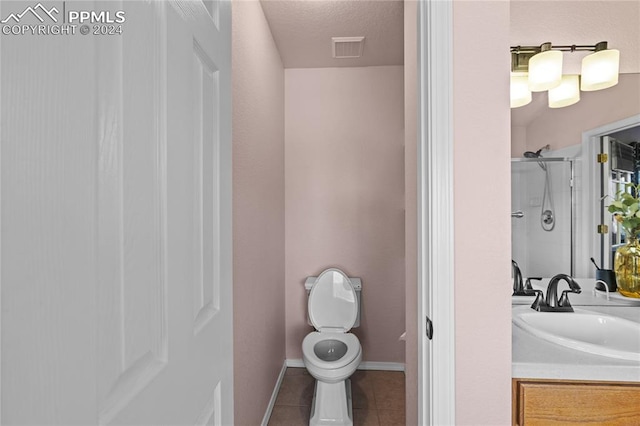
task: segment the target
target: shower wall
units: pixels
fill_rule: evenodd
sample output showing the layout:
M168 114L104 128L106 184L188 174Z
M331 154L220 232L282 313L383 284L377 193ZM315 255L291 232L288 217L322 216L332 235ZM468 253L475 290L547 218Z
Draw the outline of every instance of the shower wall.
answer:
M541 223L542 206L544 201L545 171L535 162L512 162L511 174L512 182L512 212L523 211L523 218L512 218L512 257L519 264L524 277L549 277L559 273L571 274L571 257L572 247L571 224L573 220L571 212L571 167L569 162L545 162L548 172L550 198L553 205L554 226L551 231L544 230ZM545 203L545 209L550 207Z

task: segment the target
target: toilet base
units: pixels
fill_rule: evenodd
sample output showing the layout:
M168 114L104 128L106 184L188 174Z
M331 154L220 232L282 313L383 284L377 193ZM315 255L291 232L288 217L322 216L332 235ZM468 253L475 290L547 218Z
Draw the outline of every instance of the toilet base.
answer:
M327 383L316 380L315 388L311 410L310 426L322 426L326 425L341 426L353 426L352 404L351 381L348 379L337 383Z

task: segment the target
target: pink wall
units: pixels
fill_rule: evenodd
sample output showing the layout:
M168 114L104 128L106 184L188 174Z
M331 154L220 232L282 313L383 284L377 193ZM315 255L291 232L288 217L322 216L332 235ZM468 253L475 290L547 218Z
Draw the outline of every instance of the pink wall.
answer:
M526 140L527 126L517 126L512 123L511 130L511 157L516 158L522 157L524 153L528 150Z
M408 0L404 2L404 86L405 160L405 278L405 324L407 332L405 350L405 371L406 425L418 425L417 376L418 372L417 353L417 237L417 65L417 1Z
M285 358L284 243L284 73L280 57L258 1L233 1L232 63L233 69L233 195L234 297L234 378L235 424L256 426L261 422Z
M455 300L456 356L456 425L508 425L511 421L511 307L509 287L510 277L510 186L509 29L509 1L454 1L453 6L454 38L453 43L454 82L453 87L454 152Z
M364 361L404 362L404 343L397 339L405 330L404 200L403 131L404 123L403 66L382 67L299 69L285 69L285 96L286 290L286 353L288 359L301 359L301 341L312 329L306 322L307 298L303 284L307 276L315 275L331 265L343 269L348 275L363 278L361 327L353 330L362 343Z
M582 143L582 132L613 122L621 120L640 113L640 74L621 74L617 85L608 89L592 92L581 92L581 99L578 103L568 107L556 109L547 108L527 126L526 135L526 149L534 151L547 144L551 144L551 149L555 150L565 147Z
M407 425L415 419L411 390L415 383L415 355L410 338L407 355L398 337L415 318L411 311L411 252L405 265L405 231L409 246L411 213L404 213L404 192L411 193L412 171L404 168L405 155L410 165L412 145L403 153L403 125L411 132L409 114L405 123L403 89L411 94L410 82L403 88L403 67L286 70L284 82L281 62L258 2L234 2L234 291L235 409L237 425L260 423L286 351L286 358L301 358L300 343L310 328L306 323L306 297L303 287L304 278L329 266L340 266L350 275L363 277L363 324L356 331L363 345L365 361L407 362ZM510 424L511 332L509 295L503 284L509 281L509 222L494 211L509 211L509 118L508 95L508 71L509 2L459 2L454 2L454 135L456 311L456 394L458 424ZM286 110L286 151L282 146L284 112ZM416 202L407 197L407 211ZM483 85L477 86L478 76L485 78ZM405 273L409 283L405 297ZM260 317L261 321L246 321L251 317ZM407 109L413 101L407 96Z

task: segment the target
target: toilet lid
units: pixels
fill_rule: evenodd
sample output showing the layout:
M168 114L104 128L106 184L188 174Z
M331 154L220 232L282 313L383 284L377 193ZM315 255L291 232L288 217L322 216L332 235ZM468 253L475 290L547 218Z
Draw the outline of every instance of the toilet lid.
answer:
M312 287L309 297L308 303L309 315L311 322L318 331L329 330L346 332L350 330L356 321L358 307L356 293L350 280L342 271L336 268L331 268L322 272L318 277Z

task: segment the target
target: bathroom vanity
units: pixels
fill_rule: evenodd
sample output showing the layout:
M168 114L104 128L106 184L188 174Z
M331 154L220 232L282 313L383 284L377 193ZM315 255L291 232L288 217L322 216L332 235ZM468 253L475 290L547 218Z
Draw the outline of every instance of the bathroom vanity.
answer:
M546 424L640 424L640 359L621 359L610 356L599 355L563 346L541 338L514 324L512 328L513 355L512 360L512 391L513 425ZM571 302L577 313L599 313L605 316L625 319L637 323L640 330L640 300L625 299L613 293L608 301L599 291L594 297L593 288L596 282L592 279L578 279L583 293L570 295ZM533 297L513 297L513 314L524 312L533 301ZM569 320L568 316L576 314L559 312L548 315L557 315L557 321ZM547 280L535 285L546 291Z

